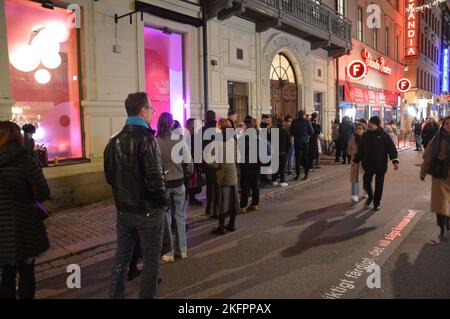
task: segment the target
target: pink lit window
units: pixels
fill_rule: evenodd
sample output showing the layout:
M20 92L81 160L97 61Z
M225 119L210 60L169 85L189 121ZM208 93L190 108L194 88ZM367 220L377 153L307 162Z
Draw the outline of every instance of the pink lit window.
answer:
M77 29L71 28L68 19L71 12L55 6L53 10L43 8L40 3L24 0L5 0L5 7L10 67L10 79L12 96L16 103L12 109L14 121L20 125L30 123L36 126L37 131L34 137L36 144L43 145L47 148L49 159L71 159L83 157L81 131L79 85L80 76L78 70L78 44Z
M144 33L146 90L152 105L156 110L151 123L152 128L156 128L158 119L161 113L168 112L173 115L174 120L178 120L183 127L187 116L188 111L185 106L187 102L184 93L184 76L183 53L183 35L172 32L168 30L161 30L148 27L144 27Z

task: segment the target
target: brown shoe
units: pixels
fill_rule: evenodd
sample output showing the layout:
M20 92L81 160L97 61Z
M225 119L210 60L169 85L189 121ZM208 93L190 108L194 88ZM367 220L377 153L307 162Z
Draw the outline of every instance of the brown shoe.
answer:
M247 213L247 209L245 208L241 208L239 211L240 215L241 214Z
M249 210L255 211L259 210L259 207L256 205L251 205L249 208Z

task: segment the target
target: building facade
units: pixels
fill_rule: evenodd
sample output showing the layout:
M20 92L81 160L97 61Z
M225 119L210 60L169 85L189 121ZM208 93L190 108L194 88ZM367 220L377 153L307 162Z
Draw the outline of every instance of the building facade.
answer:
M442 9L438 6L433 6L422 11L406 12L406 18L409 34L407 40L410 45L406 48L405 57L408 68L407 77L411 79L413 88L405 94L405 100L407 107L404 114L407 119L406 124L409 127L414 117L421 119L431 116L438 117L441 103L441 84L442 46L441 42L442 22ZM406 4L414 7L422 5L432 1L406 0Z
M400 1L390 1L386 0L372 1L357 0L345 2L344 11L346 15L353 23L353 49L350 55L339 57L337 78L339 83L338 107L340 118L348 116L355 120L364 118L366 120L375 115L379 116L382 120L383 125L392 119L398 124L402 123L403 101L403 93L398 90L396 82L405 77L405 42L404 3ZM354 61L362 61L367 70L365 75L360 78L355 78L350 68ZM374 3L377 7L371 7Z
M182 125L190 117L202 119L206 109L215 110L219 116L225 115L229 108L236 109L241 118L248 114L259 118L261 114L294 115L301 109L311 112L318 110L327 135L335 112L335 59L349 52L352 46L350 21L335 11L333 2L282 0L213 1L151 0L140 1L106 0L35 1L27 0L0 0L0 120L13 120L19 124L32 123L39 128L34 139L48 150L49 166L43 169L52 190L52 206L59 207L86 203L110 197L111 191L103 176L103 150L109 138L123 127L125 118L124 100L130 92L146 91L156 111L152 124L154 129L159 113L171 112Z

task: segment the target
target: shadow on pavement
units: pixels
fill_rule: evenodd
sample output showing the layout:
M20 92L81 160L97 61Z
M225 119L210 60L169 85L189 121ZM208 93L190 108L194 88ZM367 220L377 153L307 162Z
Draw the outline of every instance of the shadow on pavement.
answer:
M417 298L430 299L443 298L450 299L450 242L443 242L441 243L428 243L424 245L415 261L412 263L406 253L399 255L395 265L395 269L392 273L393 292L395 298Z
M309 249L324 245L332 244L348 240L362 235L375 229L376 227L370 226L372 227L358 228L365 224L368 219L375 211L364 208L341 219L332 221L322 220L316 222L309 226L299 235L297 243L293 246L285 249L281 252L281 257L292 257L303 253ZM338 224L342 224L347 229L352 229L353 231L346 233L322 237L322 235L329 229Z
M326 214L337 215L333 217L345 216L344 212L353 209L355 204L350 202L343 202L345 203L340 203L321 208L308 211L302 213L298 215L296 219L288 222L284 225L291 227L292 226L297 226L301 224L310 219L316 219Z

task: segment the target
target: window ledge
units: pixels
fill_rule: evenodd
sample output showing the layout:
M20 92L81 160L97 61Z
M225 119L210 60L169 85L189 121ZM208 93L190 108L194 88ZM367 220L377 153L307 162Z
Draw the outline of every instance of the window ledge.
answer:
M47 168L51 168L65 166L81 164L84 164L91 163L91 160L86 158L81 158L77 159L72 159L60 160L57 165L53 159L53 161L49 161L49 165L45 167Z

